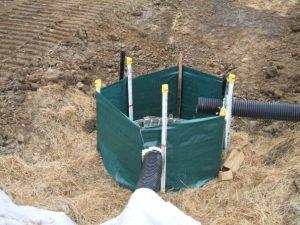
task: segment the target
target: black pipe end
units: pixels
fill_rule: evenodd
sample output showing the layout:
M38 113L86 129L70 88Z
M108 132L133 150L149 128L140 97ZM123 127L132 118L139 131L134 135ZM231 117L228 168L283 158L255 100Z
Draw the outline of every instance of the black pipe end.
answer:
M143 188L147 188L157 192L160 190L161 179L162 167L162 157L161 152L154 150L146 153L144 157L142 168L142 170L137 184L136 189Z

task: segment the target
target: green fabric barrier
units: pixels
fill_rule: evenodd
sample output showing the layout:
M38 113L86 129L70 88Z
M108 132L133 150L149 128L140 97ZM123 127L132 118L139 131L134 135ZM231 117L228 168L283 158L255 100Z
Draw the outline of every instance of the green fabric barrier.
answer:
M189 187L200 187L207 181L215 177L220 169L224 130L224 118L217 116L205 116L197 115L195 111L198 97L202 96L205 97L222 98L222 80L218 78L192 69L187 67L183 67L182 106L182 118L187 119L168 126L167 147L167 181L166 179L167 190L177 190ZM103 158L104 165L113 178L122 185L134 190L141 170L141 151L145 148L152 146L160 147L161 135L161 127L151 127L141 128L134 121L130 121L127 116L128 112L127 105L127 80L125 79L116 83L101 90L101 94L97 93L96 97L97 103L97 147ZM161 116L161 84L169 83L168 113L176 116L177 105L178 67L173 67L166 70L140 76L133 79L133 92L134 120L139 119L145 116Z
M222 99L222 79L187 67L183 67L183 72L182 87L183 85L182 94L182 108L181 117L185 119L191 119L193 118L204 117L196 113L196 108L195 108L198 103L198 97L205 97Z

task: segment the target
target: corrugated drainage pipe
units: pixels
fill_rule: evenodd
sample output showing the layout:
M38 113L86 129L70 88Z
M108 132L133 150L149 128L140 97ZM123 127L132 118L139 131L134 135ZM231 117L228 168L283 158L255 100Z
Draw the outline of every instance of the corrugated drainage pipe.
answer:
M255 118L264 119L279 120L296 121L300 121L300 105L295 104L275 103L266 103L255 101L248 101L233 99L232 114L234 116ZM222 105L222 100L218 99L198 97L197 113L210 114L215 114L219 112Z
M162 157L161 152L156 150L151 150L153 151L148 151L144 156L142 168L140 176L137 184L136 189L143 188L147 188L157 192L160 190L160 186L162 167Z

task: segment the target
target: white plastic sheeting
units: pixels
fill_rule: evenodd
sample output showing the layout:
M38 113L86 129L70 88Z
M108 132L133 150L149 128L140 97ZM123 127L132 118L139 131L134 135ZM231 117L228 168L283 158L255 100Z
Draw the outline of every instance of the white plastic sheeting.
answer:
M202 225L190 217L186 215L173 205L170 203L163 200L153 191L149 189L143 188L135 191L132 195L127 206L119 216L102 224L103 225ZM4 192L0 190L0 225L76 225L64 212L55 212L41 209L29 206L19 206L13 203L9 197Z
M29 206L19 206L13 203L9 197L2 191L0 189L0 225L76 225L65 213L61 212L55 212L41 209Z
M127 205L121 214L117 217L102 224L103 225L202 225L198 222L192 218L186 215L173 205L168 202L166 202L162 199L153 191L145 188L142 188L135 191L132 195Z

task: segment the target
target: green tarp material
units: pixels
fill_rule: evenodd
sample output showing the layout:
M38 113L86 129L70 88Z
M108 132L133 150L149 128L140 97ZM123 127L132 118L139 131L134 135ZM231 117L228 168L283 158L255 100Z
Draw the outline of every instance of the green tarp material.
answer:
M217 175L220 168L224 130L224 117L197 115L196 108L198 97L222 98L222 79L183 66L182 107L181 118L184 120L168 126L167 147L167 177L166 182L167 190L177 190L189 187L199 187ZM151 146L160 147L161 135L161 127L150 127L142 128L128 118L127 78L101 90L101 94L97 94L97 147L103 158L104 165L112 177L122 185L134 190L140 174L142 164L141 157L142 150ZM177 104L178 67L173 67L165 70L133 78L133 90L134 120L140 119L146 116L161 116L162 107L161 102L162 97L160 85L168 83L169 87L168 106L168 113L176 116Z

